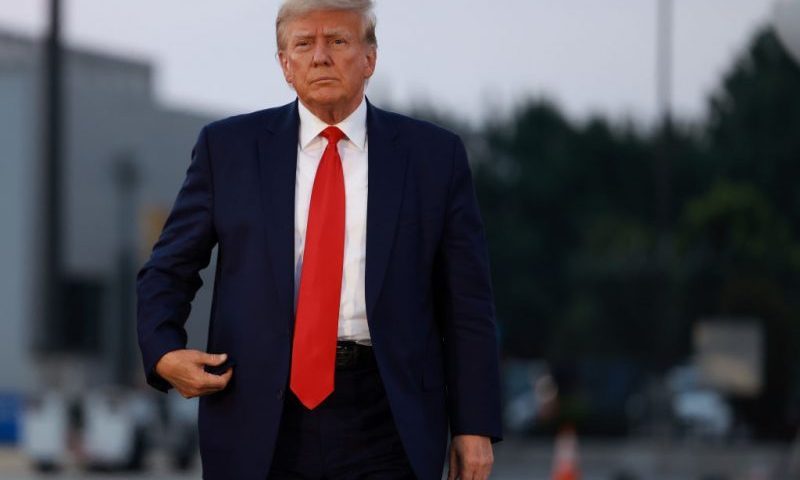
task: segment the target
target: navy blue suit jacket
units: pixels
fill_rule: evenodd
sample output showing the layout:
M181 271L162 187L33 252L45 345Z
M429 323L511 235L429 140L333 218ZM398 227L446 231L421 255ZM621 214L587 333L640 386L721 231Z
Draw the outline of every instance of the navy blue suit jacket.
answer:
M202 284L198 272L208 265L213 247L219 245L207 348L210 353L225 352L237 363L227 389L200 398L198 419L204 479L264 479L268 473L288 383L293 327L294 198L299 121L296 101L284 106L228 118L206 125L199 134L184 181L152 254L137 276L138 337L148 384L166 392L171 386L153 370L163 353L186 347L187 336L184 327L196 291ZM416 475L424 480L441 478L449 434L479 434L501 439L500 391L495 316L485 238L464 145L456 135L434 125L368 106L367 127L369 146L365 296L369 329L377 362L401 439Z

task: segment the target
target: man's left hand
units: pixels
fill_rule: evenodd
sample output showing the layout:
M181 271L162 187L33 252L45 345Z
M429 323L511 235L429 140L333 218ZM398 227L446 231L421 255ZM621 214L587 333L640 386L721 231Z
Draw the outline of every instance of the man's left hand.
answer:
M452 440L450 447L448 480L483 480L488 479L493 463L493 454L492 445L489 437L474 435L455 435Z

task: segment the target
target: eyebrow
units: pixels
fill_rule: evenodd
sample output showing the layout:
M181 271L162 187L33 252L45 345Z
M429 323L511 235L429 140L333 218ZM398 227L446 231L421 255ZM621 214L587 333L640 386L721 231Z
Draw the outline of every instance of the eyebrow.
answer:
M338 29L334 28L335 29L331 29L323 30L323 36L328 37L333 37L337 36L348 37L350 36L350 32L347 30Z
M323 36L327 38L336 37L351 37L350 33L346 30L340 29L329 29L323 31ZM306 39L313 38L315 35L311 32L305 31L296 32L291 35L291 39L295 40L300 39Z

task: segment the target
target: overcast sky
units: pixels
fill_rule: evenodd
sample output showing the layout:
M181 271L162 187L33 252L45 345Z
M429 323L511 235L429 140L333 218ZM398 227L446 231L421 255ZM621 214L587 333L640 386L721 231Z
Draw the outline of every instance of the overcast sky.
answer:
M448 112L475 121L507 112L527 97L551 97L576 119L594 113L652 121L657 113L655 86L655 46L656 0L377 0L379 54L377 71L367 93L374 102L403 108L416 103L431 103ZM149 59L157 65L156 87L159 98L169 104L223 114L250 111L287 102L295 97L283 80L274 55L274 19L280 0L65 0L65 37L69 43ZM755 31L770 20L774 0L674 0L675 41L674 45L673 108L678 116L698 118L705 110L706 97ZM39 35L45 27L45 0L0 0L0 26Z

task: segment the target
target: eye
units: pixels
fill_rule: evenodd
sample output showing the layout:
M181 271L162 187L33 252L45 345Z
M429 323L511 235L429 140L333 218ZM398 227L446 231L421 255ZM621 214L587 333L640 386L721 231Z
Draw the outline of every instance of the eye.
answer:
M333 40L333 44L336 45L346 45L346 40L342 38L338 38Z

